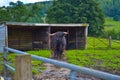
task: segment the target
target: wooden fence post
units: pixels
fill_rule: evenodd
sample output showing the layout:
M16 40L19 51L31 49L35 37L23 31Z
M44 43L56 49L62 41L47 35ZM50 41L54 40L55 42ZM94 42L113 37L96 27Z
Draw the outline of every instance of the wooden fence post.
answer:
M15 80L32 80L32 70L31 59L31 55L30 55L24 54L26 55L16 55L15 58L15 70L16 68L15 75Z
M109 37L109 46L111 49L112 45L112 39L110 35Z

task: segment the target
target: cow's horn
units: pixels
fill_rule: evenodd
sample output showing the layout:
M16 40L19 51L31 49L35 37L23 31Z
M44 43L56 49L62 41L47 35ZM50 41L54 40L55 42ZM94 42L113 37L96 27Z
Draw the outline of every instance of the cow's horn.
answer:
M68 34L68 32L63 32L64 34Z
M50 34L48 35L53 36L57 33L52 33L54 34Z

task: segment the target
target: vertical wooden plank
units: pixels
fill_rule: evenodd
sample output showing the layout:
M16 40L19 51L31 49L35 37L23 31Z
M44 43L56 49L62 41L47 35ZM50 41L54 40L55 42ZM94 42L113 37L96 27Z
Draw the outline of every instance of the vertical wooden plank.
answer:
M66 49L69 49L69 45L70 39L69 41L70 32L68 27L67 29L68 35L66 35L66 43L67 41Z
M76 45L76 49L78 49L78 28L76 28L75 34L76 32L75 36L76 34L75 45Z
M87 49L87 40L88 30L88 26L86 26L85 29L85 34L84 32L85 36L85 45L84 49Z
M48 29L48 48L50 51L51 47L51 39L49 35L50 32L51 34L51 26L49 26Z
M5 25L5 46L9 47L8 46L8 28L6 24Z
M85 45L85 33L84 35L85 30L84 32L85 28L84 27L80 27L76 29L76 35L77 39L76 37L77 41L76 39L77 43L76 44L77 48L75 49L84 49Z
M15 80L32 80L32 72L31 59L31 55L19 55L15 56L15 70L16 68L15 76Z

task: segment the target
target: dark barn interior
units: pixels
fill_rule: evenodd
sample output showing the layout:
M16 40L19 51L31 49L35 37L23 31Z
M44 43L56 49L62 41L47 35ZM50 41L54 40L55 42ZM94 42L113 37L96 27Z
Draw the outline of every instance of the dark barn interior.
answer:
M8 46L12 48L23 50L38 49L48 49L48 38L49 40L47 33L46 33L48 28L46 27L41 27L43 26L39 27L25 26L8 26Z
M69 49L86 49L86 45L87 29L88 25L87 24L85 25L80 25L74 24L70 25L64 24L60 25L62 24L41 24L35 25L35 23L31 24L26 24L10 23L8 24L7 25L8 41L7 43L8 47L14 48L16 49L23 50L40 49L50 49L51 45L50 47L50 36L49 38L48 33L53 33L59 31L64 31L69 33L70 34L66 35L67 44L66 48Z

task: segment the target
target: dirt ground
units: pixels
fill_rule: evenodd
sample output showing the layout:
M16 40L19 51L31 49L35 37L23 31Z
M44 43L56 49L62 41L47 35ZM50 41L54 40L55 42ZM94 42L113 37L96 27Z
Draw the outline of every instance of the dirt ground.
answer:
M43 65L47 68L43 71L42 72L42 73L34 76L34 79L37 80L70 80L70 75L69 77L70 71L70 70L65 68L61 68L48 63L44 63ZM101 80L90 76L81 74L79 74L81 73L77 74L77 76L76 80Z

